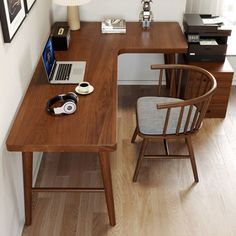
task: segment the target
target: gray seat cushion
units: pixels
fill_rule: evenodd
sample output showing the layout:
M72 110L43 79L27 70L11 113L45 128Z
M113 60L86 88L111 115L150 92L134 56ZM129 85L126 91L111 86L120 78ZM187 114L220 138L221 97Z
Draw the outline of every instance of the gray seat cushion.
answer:
M163 134L164 125L167 111L167 109L157 109L157 104L178 102L183 100L175 98L163 97L140 97L137 102L137 116L139 130L142 134L149 135L159 135ZM170 114L169 121L166 134L176 134L177 125L181 108L177 107L178 108L172 108ZM179 133L183 133L184 131L185 124L190 106L186 106L184 110L183 117ZM191 114L189 125L187 130L189 131L196 111L196 107L194 107Z

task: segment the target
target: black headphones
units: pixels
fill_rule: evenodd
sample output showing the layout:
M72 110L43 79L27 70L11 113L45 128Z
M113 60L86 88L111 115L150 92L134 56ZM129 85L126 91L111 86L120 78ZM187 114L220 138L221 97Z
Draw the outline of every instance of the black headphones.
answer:
M48 100L46 109L49 113L54 115L67 114L71 114L75 112L76 110L78 99L77 95L75 93L71 92L69 92L69 93L56 96ZM56 103L60 101L63 101L64 103L62 106L58 107L51 107Z

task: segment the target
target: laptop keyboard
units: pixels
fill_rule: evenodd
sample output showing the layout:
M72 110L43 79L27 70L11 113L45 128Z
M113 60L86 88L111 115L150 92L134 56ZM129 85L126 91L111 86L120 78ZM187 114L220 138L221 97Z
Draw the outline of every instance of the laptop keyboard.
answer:
M71 71L72 64L59 64L58 67L57 73L55 79L56 80L69 80L69 76Z

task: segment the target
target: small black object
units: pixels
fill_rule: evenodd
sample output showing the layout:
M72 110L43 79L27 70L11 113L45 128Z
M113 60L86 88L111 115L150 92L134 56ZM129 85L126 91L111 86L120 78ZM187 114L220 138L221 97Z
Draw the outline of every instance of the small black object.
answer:
M65 51L69 48L70 38L70 30L68 24L64 22L57 22L53 25L52 30L51 36L52 40L53 48L55 51Z

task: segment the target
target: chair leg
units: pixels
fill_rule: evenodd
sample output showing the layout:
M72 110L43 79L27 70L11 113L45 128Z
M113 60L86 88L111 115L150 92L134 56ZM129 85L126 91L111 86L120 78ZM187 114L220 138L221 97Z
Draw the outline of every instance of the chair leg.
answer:
M164 142L165 152L168 157L169 154L169 150L168 143L167 139L164 139Z
M148 143L147 139L144 139L142 143L141 149L139 155L135 170L133 178L133 182L136 182L137 180L137 179L141 165L142 162L144 158L144 154Z
M134 133L132 137L131 143L134 143L138 133L138 129L136 125L136 127Z
M192 164L192 169L195 181L195 182L199 182L199 180L198 176L196 163L194 155L194 153L192 145L191 137L187 137L189 138L186 138L186 141L188 148L190 156L191 166Z

